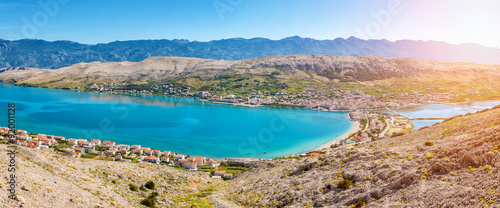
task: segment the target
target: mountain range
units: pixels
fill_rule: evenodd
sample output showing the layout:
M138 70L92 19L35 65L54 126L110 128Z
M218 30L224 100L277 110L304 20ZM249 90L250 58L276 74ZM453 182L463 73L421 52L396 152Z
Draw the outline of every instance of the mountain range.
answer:
M191 41L175 39L118 41L102 44L91 45L68 41L52 41L27 39L12 41L0 39L0 68L15 67L29 67L51 69L64 67L83 62L120 62L124 61L139 62L149 57L156 56L166 56L189 57L221 60L241 60L258 57L299 54L355 55L373 55L391 58L412 58L445 62L470 62L488 64L500 64L500 49L487 47L472 43L458 44L452 44L444 42L430 41L401 40L393 42L386 40L365 40L353 37L347 39L339 38L331 40L319 40L294 36L278 40L272 40L264 38L255 38L249 39L237 38L217 40L206 42Z

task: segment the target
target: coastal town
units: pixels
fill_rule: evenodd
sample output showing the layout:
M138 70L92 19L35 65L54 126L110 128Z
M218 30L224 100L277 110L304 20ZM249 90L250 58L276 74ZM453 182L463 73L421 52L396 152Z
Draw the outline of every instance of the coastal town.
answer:
M367 111L354 111L349 113L348 114L348 118L354 122L352 129L347 133L341 137L334 140L316 149L316 152L320 152L330 148L341 148L372 141L387 137L397 136L413 130L413 126L411 120L403 116L384 113L375 113ZM296 156L304 156L308 154L297 154Z
M409 93L390 95L386 94L378 95L371 95L359 90L347 90L335 89L330 86L325 85L319 89L306 88L299 92L289 92L286 90L280 90L273 94L267 90L261 91L253 89L248 93L244 95L239 95L233 94L229 91L225 92L224 95L214 93L207 91L193 91L192 87L180 86L175 86L171 84L159 85L153 85L140 90L131 89L125 90L121 89L127 84L110 82L110 83L92 84L88 89L93 92L124 94L139 94L190 97L209 102L229 104L251 107L258 107L265 106L298 108L318 111L341 112L348 112L348 116L351 121L355 122L353 129L345 135L315 150L319 150L327 146L332 147L340 147L343 145L365 142L384 137L396 136L413 130L413 125L410 119L390 109L431 104L446 103L451 101L458 96L456 93L442 93L424 94L413 91ZM390 113L376 113L381 110ZM429 88L425 90L432 91L436 89ZM306 154L296 154L303 156Z
M456 95L452 93L443 93L436 96L425 95L414 92L405 94L388 96L384 95L374 96L358 90L347 90L331 89L327 90L306 88L299 92L289 92L285 90L281 90L274 93L267 91L252 90L246 95L235 95L228 92L224 95L213 94L208 91L194 91L189 87L175 87L171 85L153 85L150 89L134 90L126 90L120 89L126 84L112 83L104 83L100 84L93 84L88 88L95 92L118 94L137 94L191 97L203 101L239 105L250 107L273 106L299 108L319 111L348 112L347 117L354 123L352 129L344 135L338 138L332 138L332 141L312 151L292 155L284 157L303 157L324 154L328 148L341 148L372 141L385 137L397 136L412 130L413 126L410 119L401 115L375 111L399 107L415 105L446 102L452 100ZM230 179L258 162L259 158L239 158L220 160L215 160L211 158L191 156L164 150L153 149L139 145L119 144L110 140L90 139L81 138L77 139L58 136L34 133L29 133L24 130L15 130L15 139L8 141L20 146L33 149L48 149L68 157L77 158L92 158L134 163L144 163L169 166L186 170L208 174L213 178ZM0 135L6 135L10 129L6 127L0 127Z
M380 95L371 95L359 90L349 90L335 89L325 85L324 87L319 89L305 88L298 92L290 92L287 90L279 90L272 94L269 90L261 90L251 89L247 94L232 94L229 90L222 94L218 94L208 91L195 91L193 88L184 86L175 86L171 84L146 86L139 89L125 89L126 83L108 83L92 84L86 89L92 92L126 94L139 94L190 97L211 102L232 104L250 107L266 106L287 107L301 108L322 111L342 111L346 112L355 111L372 110L401 107L449 102L458 96L454 93L442 93L424 94L413 91L409 93L393 95L384 94ZM80 90L79 88L74 90Z
M404 116L385 113L377 113L370 110L418 104L422 100L426 100L427 96L414 93L402 95L396 99L392 99L389 104L377 96L372 96L356 90L330 90L326 91L309 89L305 89L300 93L289 93L284 89L275 94L265 91L252 90L248 95L237 95L230 94L226 96L214 95L207 91L190 92L190 88L173 88L167 84L153 88L157 92L164 92L164 95L192 97L205 101L221 103L240 104L250 106L278 106L293 107L323 111L350 111L347 115L349 119L354 122L353 129L340 138L332 138L332 142L324 145L310 152L296 154L286 157L311 156L324 153L325 148L340 148L371 141L384 137L396 136L411 131L413 126L410 120ZM15 130L15 139L8 141L23 147L42 150L46 148L71 158L93 158L134 163L145 163L169 166L197 172L209 174L213 178L230 179L245 170L258 160L254 159L235 159L215 160L210 158L185 155L169 151L153 149L139 145L119 144L110 140L90 139L81 138L77 139L36 133L29 133L24 130ZM114 93L149 94L155 92L148 90L137 91L131 90L127 91L115 90L124 84L109 83L111 84L92 85L91 89L101 92ZM444 94L440 97L428 102L440 102L454 98L452 94ZM0 135L7 135L10 129L6 127L0 127ZM412 102L403 102L404 99Z
M175 86L171 84L161 85L153 85L147 88L141 90L121 89L126 85L125 83L109 83L93 84L89 87L90 91L105 93L161 95L170 96L190 97L209 102L230 104L251 107L270 106L299 108L319 111L342 112L348 112L348 118L355 123L353 129L345 135L315 150L319 150L328 147L336 148L344 145L355 144L389 136L397 135L411 131L413 128L412 122L406 117L397 114L379 113L374 113L373 110L381 110L427 104L433 104L447 102L458 96L454 93L447 93L423 94L413 91L409 93L394 95L387 95L385 94L376 96L368 94L358 90L347 90L333 89L325 85L325 88L317 89L306 88L299 92L289 92L286 90L280 90L273 94L269 90L261 91L253 89L246 95L236 95L226 91L225 95L214 94L208 91L193 91L192 87L180 86ZM293 155L294 156L303 156L308 155L305 153Z
M232 158L221 160L217 160L210 158L193 156L181 154L166 150L162 150L153 149L139 145L118 144L114 141L108 140L77 138L66 138L62 136L49 135L38 133L30 133L25 130L16 129L16 130L5 127L0 127L0 139L4 139L8 137L9 132L15 132L15 137L7 141L12 144L16 144L22 147L40 150L49 149L54 152L73 158L93 158L105 160L134 163L145 163L159 165L165 165L185 170L208 174L213 178L217 178L226 180L232 178L256 163L261 159L253 158ZM347 114L348 118L355 123L353 128L341 138L332 138L333 142L306 153L300 153L285 157L300 157L313 156L324 153L325 148L339 148L375 140L380 138L398 134L398 133L411 131L413 127L410 121L401 116L381 113L371 113L367 111L354 111Z
M144 163L160 165L165 165L185 170L208 174L213 178L227 180L247 169L244 159L227 159L220 161L204 157L192 157L188 155L179 154L169 151L162 151L139 145L134 145L116 144L115 141L94 139L89 140L82 138L76 139L44 134L30 133L24 130L14 130L7 127L0 127L0 139L5 139L11 130L15 133L15 137L7 142L12 144L16 144L22 147L40 150L49 149L54 152L73 158L96 158L104 160L108 160L133 163Z

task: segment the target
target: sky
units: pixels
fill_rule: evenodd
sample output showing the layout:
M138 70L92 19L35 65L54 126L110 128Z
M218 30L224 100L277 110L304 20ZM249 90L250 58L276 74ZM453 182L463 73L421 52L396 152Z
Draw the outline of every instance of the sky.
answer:
M487 46L500 48L500 29L498 25L500 21L500 1L492 0L369 0L196 0L145 0L141 1L127 0L2 0L0 4L0 38L10 40L24 39L67 40L89 44L106 43L119 40L156 39L186 39L192 41L206 41L240 37L245 38L263 37L275 40L293 36L298 36L319 39L334 39L339 37L346 38L354 36L364 39L386 39L392 41L404 39L445 41L451 43L476 43Z

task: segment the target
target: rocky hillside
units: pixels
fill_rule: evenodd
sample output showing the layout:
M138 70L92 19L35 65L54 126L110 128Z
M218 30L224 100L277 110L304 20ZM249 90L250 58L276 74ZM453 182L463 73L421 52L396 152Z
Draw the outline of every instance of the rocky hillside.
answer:
M0 68L19 67L48 68L52 69L65 67L82 62L120 62L124 61L139 62L154 56L169 56L192 57L210 59L241 60L258 57L298 54L362 55L373 55L394 58L404 57L447 62L467 62L499 64L500 49L486 47L476 44L450 44L445 42L402 40L393 42L385 40L364 40L353 37L347 39L339 38L332 40L319 40L295 36L277 40L273 40L262 38L245 39L241 38L224 39L205 42L182 40L149 40L117 41L109 43L92 45L84 44L68 41L58 41L50 42L42 40L35 40L27 39L14 41L0 40Z
M81 63L55 70L19 67L0 69L0 82L14 82L19 85L69 89L88 89L93 84L114 82L128 84L127 90L138 86L145 88L157 84L169 84L180 86L190 87L192 91L203 90L219 93L230 91L243 94L248 93L253 89L266 91L289 90L294 91L306 88L320 88L327 86L343 89L350 89L361 90L371 94L402 94L414 91L425 94L442 93L455 93L461 95L460 99L485 100L500 99L500 93L500 65L438 62L406 58L387 58L366 55L362 56L309 55L287 55L256 58L237 61L231 61L177 57L151 57L139 62L104 62Z
M139 203L154 192L158 193L156 199L158 207L183 207L197 204L191 200L203 200L203 197L195 197L199 192L216 185L218 181L212 181L208 175L170 168L163 165L157 165L108 161L94 159L72 158L46 151L21 148L16 155L16 192L19 196L17 201L8 198L8 176L7 166L10 165L6 145L2 144L0 148L0 167L2 176L0 182L0 207L45 207L49 208L58 207L73 207L78 208L101 207L146 207ZM156 188L131 191L129 184L139 187L144 185L148 181L153 181Z
M301 71L318 75L332 80L347 77L360 81L378 80L396 77L401 77L434 75L440 73L480 73L485 72L497 76L500 72L500 65L494 65L467 63L446 63L404 58L386 58L374 56L346 56L324 55L288 55L256 58L239 61L230 61L176 57L152 57L140 62L104 62L81 63L55 70L48 70L20 67L22 68L5 68L0 70L0 79L32 77L31 81L52 77L103 77L123 79L139 77L147 77L153 79L160 79L203 71L209 71L213 72L262 69L269 69L284 73Z
M274 160L266 162L232 180L228 190L220 193L220 199L241 207L350 207L362 206L375 207L500 207L500 106L496 109L480 112L470 115L456 117L439 124L397 137L381 139L373 142L339 149L329 150L324 155L312 157Z

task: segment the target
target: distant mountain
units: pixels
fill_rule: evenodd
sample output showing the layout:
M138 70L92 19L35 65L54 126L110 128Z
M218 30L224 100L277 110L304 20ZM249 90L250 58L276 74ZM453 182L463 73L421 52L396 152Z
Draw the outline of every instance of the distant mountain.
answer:
M486 47L476 44L450 44L445 42L402 40L393 42L385 40L364 40L353 37L347 39L339 38L332 40L319 40L295 36L277 40L261 38L246 39L240 38L227 39L204 42L181 40L147 40L119 41L103 44L90 45L67 41L58 41L50 42L42 40L35 40L27 39L14 41L0 40L0 68L13 67L60 68L82 62L118 62L125 61L138 62L153 56L165 56L192 57L210 59L241 60L250 58L281 55L302 54L360 55L373 55L391 58L407 57L434 61L451 62L469 62L491 64L500 64L500 49Z

